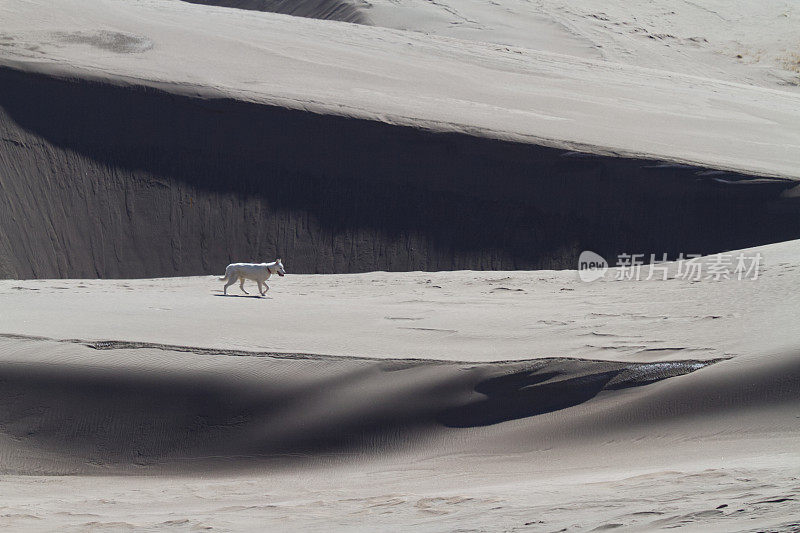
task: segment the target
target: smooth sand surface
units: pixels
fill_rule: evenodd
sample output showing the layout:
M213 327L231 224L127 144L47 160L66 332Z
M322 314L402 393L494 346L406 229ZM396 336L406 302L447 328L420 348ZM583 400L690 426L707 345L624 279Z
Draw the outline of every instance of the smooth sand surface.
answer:
M601 281L581 283L576 271L492 272L376 273L337 275L294 275L270 280L267 298L260 298L254 283L244 286L250 295L241 294L238 285L230 287L226 298L217 276L144 280L0 280L0 290L4 301L2 333L94 341L113 340L252 351L305 353L377 358L417 358L475 362L564 356L625 361L656 361L672 359L711 359L757 352L765 347L780 348L795 342L794 310L799 308L797 254L799 240L750 250L762 254L763 268L757 280L689 281L675 278L677 266L672 263L669 281L616 281L617 271L611 269Z
M683 526L690 529L791 531L797 514L800 381L795 330L798 240L747 251L764 255L758 280L616 281L613 268L602 281L580 283L576 271L396 273L325 276L291 275L271 281L269 297L220 296L221 283L212 278L132 280L49 280L1 282L0 390L6 400L0 412L5 526L17 528L165 528L242 530L252 527L328 529L420 528L433 531L619 527L633 530Z

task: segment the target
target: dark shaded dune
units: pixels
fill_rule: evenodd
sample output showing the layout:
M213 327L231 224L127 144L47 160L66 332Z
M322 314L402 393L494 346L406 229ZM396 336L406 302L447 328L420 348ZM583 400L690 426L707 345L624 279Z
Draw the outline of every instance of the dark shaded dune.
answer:
M227 262L283 258L292 273L320 273L383 270L518 269L575 268L580 250L591 249L611 259L620 253L708 253L800 238L799 200L779 198L790 183L778 180L747 181L746 176L650 161L567 152L560 149L293 110L232 100L200 98L148 87L62 79L2 67L0 77L0 276L23 278L68 277L143 277L221 273Z
M353 3L343 0L182 0L188 3L233 8L256 11L277 13L310 18L365 24L369 22L364 13Z
M40 471L180 470L214 463L223 468L236 468L262 461L273 466L309 463L410 449L446 428L470 428L559 411L591 400L601 391L646 384L639 377L647 374L651 382L689 373L709 364L693 361L649 364L561 359L476 364L430 361L348 359L280 356L233 357L212 351L178 347L191 355L163 348L115 349L98 359L90 347L71 341L62 347L47 340L3 339L0 352L7 353L22 349L59 354L70 363L0 361L0 469L28 472L33 464Z

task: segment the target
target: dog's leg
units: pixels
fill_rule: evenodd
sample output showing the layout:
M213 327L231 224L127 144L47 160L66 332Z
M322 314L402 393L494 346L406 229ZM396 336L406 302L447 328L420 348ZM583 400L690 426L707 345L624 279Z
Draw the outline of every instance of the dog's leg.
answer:
M236 282L236 278L235 277L231 277L227 282L225 286L224 287L224 294L227 295L227 288L232 285Z
M245 278L243 277L241 278L240 279L240 290L246 294L250 294L244 289L244 284Z
M263 297L266 293L266 291L263 287L262 289L262 284L265 285L267 285L261 281L257 281L258 285L259 292Z

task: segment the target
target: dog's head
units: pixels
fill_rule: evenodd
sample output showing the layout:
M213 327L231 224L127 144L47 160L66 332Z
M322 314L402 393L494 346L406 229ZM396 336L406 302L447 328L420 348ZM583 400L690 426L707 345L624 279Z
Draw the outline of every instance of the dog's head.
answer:
M286 274L284 267L280 258L279 258L274 262L274 267L270 268L272 272L277 274L282 277Z

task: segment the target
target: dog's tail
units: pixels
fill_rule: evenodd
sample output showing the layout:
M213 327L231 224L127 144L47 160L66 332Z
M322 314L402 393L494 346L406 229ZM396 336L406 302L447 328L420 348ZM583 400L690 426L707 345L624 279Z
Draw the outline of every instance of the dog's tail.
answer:
M225 273L222 277L218 278L220 282L221 281L227 281L230 277L230 267L227 267Z
M218 277L219 281L227 281L228 279L228 278L227 274L226 274L219 278Z

